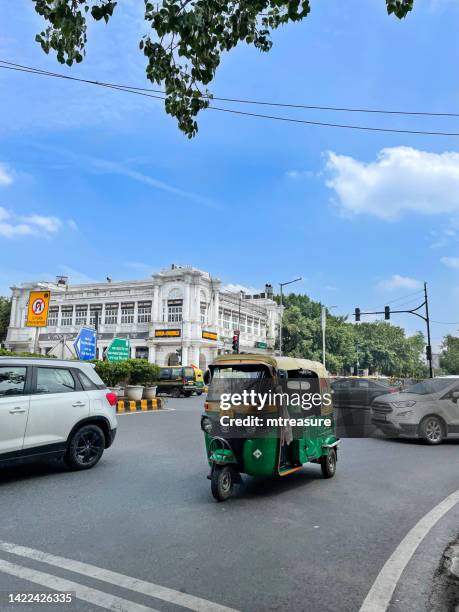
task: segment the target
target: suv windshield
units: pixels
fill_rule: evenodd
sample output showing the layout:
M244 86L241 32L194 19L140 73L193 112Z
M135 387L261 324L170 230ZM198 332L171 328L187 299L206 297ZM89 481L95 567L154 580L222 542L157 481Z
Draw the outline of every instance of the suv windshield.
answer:
M437 378L439 379L425 380L421 381L400 392L402 393L406 393L424 395L440 392L450 386L453 381L450 379L441 379Z

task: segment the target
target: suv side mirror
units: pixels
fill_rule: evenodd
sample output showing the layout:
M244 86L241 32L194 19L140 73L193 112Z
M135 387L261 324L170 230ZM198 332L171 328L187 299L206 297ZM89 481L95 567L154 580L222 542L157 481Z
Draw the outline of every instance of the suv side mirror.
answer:
M459 398L459 391L455 391L451 393L451 398L453 402L457 403Z

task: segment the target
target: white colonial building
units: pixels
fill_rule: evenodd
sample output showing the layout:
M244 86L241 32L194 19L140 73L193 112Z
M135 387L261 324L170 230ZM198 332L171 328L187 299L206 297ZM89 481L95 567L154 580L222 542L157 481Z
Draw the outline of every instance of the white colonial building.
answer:
M36 351L46 354L60 344L70 346L82 326L96 326L98 330L98 357L102 358L104 351L114 338L130 338L131 357L146 358L159 365L192 364L205 368L216 355L232 351L233 330L240 330L240 352L273 353L279 318L279 308L272 298L271 286L267 285L264 292L253 296L222 290L220 280L197 268L172 265L170 269L159 272L144 280L124 281L112 281L108 278L106 283L71 285L62 276L52 283L45 281L25 283L12 287L12 310L5 348L16 351ZM29 291L50 289L51 297L47 328L32 328L26 326Z

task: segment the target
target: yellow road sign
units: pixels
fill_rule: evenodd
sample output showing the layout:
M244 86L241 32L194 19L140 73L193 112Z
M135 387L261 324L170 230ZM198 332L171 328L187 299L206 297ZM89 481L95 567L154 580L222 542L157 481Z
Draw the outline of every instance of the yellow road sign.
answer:
M26 325L33 327L46 327L47 325L50 296L50 291L31 291L29 295L28 312L27 321Z

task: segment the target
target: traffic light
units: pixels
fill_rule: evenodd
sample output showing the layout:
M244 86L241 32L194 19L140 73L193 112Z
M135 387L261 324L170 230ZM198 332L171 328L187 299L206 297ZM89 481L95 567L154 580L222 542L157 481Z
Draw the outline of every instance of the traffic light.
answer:
M385 306L384 310L385 320L390 320L390 308L389 306Z
M232 345L233 353L238 354L239 352L239 330L235 330L234 333L232 340Z
M432 352L431 347L432 346L428 345L426 347L426 357L429 362L432 360Z
M360 321L360 312L361 314L360 308L355 308L355 321L358 322Z

